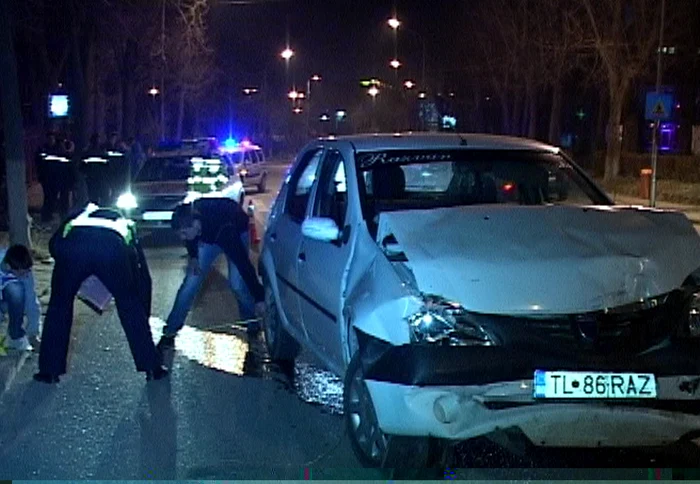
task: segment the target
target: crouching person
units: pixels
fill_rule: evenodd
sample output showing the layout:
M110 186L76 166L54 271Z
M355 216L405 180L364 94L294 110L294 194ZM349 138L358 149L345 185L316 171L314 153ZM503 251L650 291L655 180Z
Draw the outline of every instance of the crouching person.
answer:
M73 316L74 300L83 281L92 275L96 276L113 295L120 321L127 338L137 370L146 373L147 379L160 379L167 375L153 341L149 323L151 300L151 278L142 249L136 237L133 222L123 217L119 212L89 204L81 213L65 221L51 239L49 245L50 252L55 261L51 285L51 295L43 329L38 373L33 376L35 380L47 383L57 383L60 375L66 373L66 362Z
M0 249L0 311L8 316L8 347L20 351L32 351L32 344L37 345L40 329L41 311L35 288L35 283L32 270L33 262L31 254L28 248L22 245L13 245L6 249Z

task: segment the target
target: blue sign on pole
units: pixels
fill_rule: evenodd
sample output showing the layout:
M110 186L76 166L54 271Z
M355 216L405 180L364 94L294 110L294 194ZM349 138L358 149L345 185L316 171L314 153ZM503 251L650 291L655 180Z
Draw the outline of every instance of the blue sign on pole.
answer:
M665 94L647 93L646 98L645 118L648 120L652 120L657 121L670 119L672 111L673 97L671 94Z

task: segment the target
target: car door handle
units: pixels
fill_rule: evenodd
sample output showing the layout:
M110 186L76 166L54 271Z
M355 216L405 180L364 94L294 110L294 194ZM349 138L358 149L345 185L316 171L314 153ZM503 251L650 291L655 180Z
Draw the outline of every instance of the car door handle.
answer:
M304 252L301 252L300 254L299 252L298 259L301 261L306 261L306 256Z

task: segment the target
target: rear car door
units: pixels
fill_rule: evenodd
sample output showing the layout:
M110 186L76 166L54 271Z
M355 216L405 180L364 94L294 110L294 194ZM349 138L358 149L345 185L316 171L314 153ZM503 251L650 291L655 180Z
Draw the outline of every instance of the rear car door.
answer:
M320 353L336 364L342 364L343 358L340 327L341 295L344 279L344 274L351 255L352 242L354 235L349 232L348 216L349 206L347 167L346 161L340 151L330 147L325 154L313 203L309 216L314 217L331 218L339 228L347 232L344 240L336 242L323 242L302 236L299 251L299 268L300 300L303 323L311 343Z
M323 151L321 147L315 147L302 154L299 162L291 173L286 192L283 211L275 223L266 234L266 242L269 246L273 257L280 304L289 324L303 335L301 312L299 301L300 290L298 277L299 251L302 236L301 231L301 225L307 214L312 192L318 177Z

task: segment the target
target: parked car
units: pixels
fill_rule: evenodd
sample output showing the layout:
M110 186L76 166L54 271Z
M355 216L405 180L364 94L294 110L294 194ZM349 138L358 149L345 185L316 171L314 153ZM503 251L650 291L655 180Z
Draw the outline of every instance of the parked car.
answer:
M266 296L265 340L273 360L292 361L303 346L344 379L344 416L353 449L363 464L375 466L430 465L445 461L451 443L480 436L499 437L500 443L525 436L535 446L580 448L662 446L700 436L700 237L684 214L641 207L618 206L561 150L535 141L498 136L459 134L345 136L314 141L301 151L272 208L259 263Z
M241 142L222 147L221 151L225 159L231 166L231 171L239 177L245 188L249 189L254 188L260 193L266 192L267 186L267 180L268 172L264 153L261 147L248 141Z
M243 205L245 194L245 190L237 174L231 165L218 156L205 157L184 155L173 155L167 152L149 158L132 180L130 190L120 195L117 201L117 207L125 211L136 223L139 228L150 230L169 228L173 210L180 203L194 200L202 196L221 197L229 197Z

